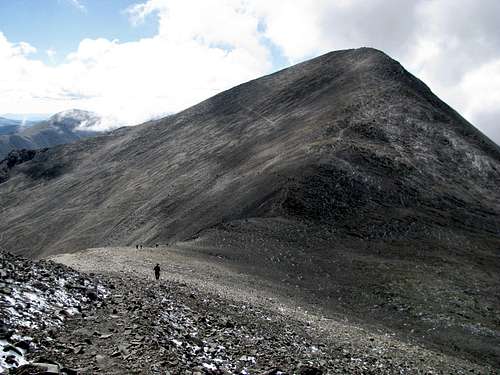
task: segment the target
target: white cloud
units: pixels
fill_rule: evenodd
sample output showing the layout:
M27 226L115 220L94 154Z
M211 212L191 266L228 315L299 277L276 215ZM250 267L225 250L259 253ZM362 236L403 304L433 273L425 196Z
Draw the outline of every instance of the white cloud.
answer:
M257 0L255 4L266 25L266 36L277 45L292 63L332 50L365 46L375 47L382 50L401 62L410 71L429 85L432 90L493 139L500 144L500 117L495 117L500 111L500 34L497 29L500 22L500 2L496 0L442 0L438 1L416 0L401 1L397 0L345 0L331 1L327 0L278 2Z
M336 0L292 0L286 1L250 0L149 0L134 5L126 10L133 25L143 22L158 22L157 36L126 43L104 39L86 39L81 41L77 50L67 56L62 64L48 66L29 57L35 48L26 43L11 44L0 32L0 112L53 112L76 107L95 111L119 118L123 122L133 124L164 113L175 112L234 85L270 72L273 67L271 43L291 64L331 50L369 46L381 49L400 61L412 72L427 83L436 93L498 142L500 138L492 129L500 103L500 34L497 30L500 19L500 2L496 0L443 0L439 1L419 0ZM68 0L84 8L80 1Z
M10 43L4 35L4 34L0 32L0 57L4 60L11 58L16 58L20 56L24 56L37 52L36 48L25 42L21 42L16 44L14 43Z
M497 59L490 63L482 65L477 69L472 70L464 75L457 90L457 102L463 110L463 114L474 123L480 124L481 130L499 143L500 143L500 59ZM474 93L466 97L463 93Z
M86 7L82 4L80 0L67 0L68 2L78 10L84 13L88 12L87 11Z
M259 0L255 3L258 12L263 15L266 25L266 36L280 46L288 58L293 62L333 50L370 46L385 50L406 50L406 44L411 37L415 16L414 8L418 2L414 0L403 1L397 0L339 0L335 1L323 0L310 1L306 0L293 0L289 2L275 2L263 0Z
M45 51L47 55L50 60L54 60L53 59L57 53L53 48L50 48Z
M124 11L129 14L131 22L135 25L137 25L143 22L147 16L155 12L159 12L163 13L167 11L168 7L167 2L160 0L150 0L144 3L138 3L131 6Z
M12 77L12 81L0 88L0 93L8 87L13 90L16 97L1 95L0 100L1 112L55 112L69 108L82 108L118 118L120 124L135 124L158 115L178 111L242 82L259 76L269 71L271 67L268 50L262 45L257 27L258 19L252 14L238 11L228 5L223 10L223 17L233 18L231 33L210 22L203 24L197 23L211 10L214 18L220 10L213 1L213 7L198 8L196 19L188 23L177 22L178 33L172 33L171 26L161 26L158 36L125 43L103 39L86 39L81 41L77 50L69 55L63 64L49 67L38 61L29 60L27 54L16 50L16 61L9 59L0 62L0 83L3 75ZM178 2L164 13L162 8L150 8L159 13L161 25L186 16L189 9L184 3ZM11 64L22 70L11 75L1 68ZM9 53L19 47L10 44L2 34L6 44L4 50ZM31 83L30 87L21 86L15 83L20 78ZM223 18L216 20L221 23Z

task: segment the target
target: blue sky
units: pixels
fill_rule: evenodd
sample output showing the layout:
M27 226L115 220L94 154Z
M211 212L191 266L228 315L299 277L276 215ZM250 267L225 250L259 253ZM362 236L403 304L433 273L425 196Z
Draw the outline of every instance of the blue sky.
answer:
M407 69L430 86L433 91L499 144L500 137L500 1L496 0L369 0L44 0L0 0L0 114L49 114L73 108L95 111L108 119L102 127L131 125L186 108L223 90L309 58L334 50L367 46L380 49L403 64Z
M11 41L16 42L26 41L37 48L37 52L31 56L47 63L60 63L66 55L77 49L80 41L86 38L96 38L117 39L123 42L136 40L141 38L154 36L158 26L155 22L145 22L134 27L130 24L128 15L124 11L130 6L138 2L133 0L86 0L76 3L70 0L0 0L0 29ZM52 48L56 53L51 60L45 52Z

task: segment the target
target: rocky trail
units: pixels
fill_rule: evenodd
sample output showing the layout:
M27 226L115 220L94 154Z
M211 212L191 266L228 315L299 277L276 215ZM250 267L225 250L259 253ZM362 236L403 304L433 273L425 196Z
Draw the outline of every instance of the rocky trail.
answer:
M64 300L61 308L49 314L65 315L60 324L49 324L37 327L15 327L4 319L4 330L15 328L11 337L28 337L23 362L45 363L46 369L28 364L7 371L13 374L55 373L60 374L300 374L484 374L495 373L495 369L483 367L400 341L389 333L375 332L314 314L273 292L271 286L260 285L248 277L202 259L195 259L173 249L156 249L106 248L56 256L52 259L77 268L81 274L65 266L44 261L46 267L59 269L72 275L71 285L78 283L94 286L77 289L82 301L73 311L65 313ZM153 277L152 268L157 261L162 265L162 278L157 282ZM8 279L11 284L17 285L18 280ZM88 294L92 289L97 291L96 295Z

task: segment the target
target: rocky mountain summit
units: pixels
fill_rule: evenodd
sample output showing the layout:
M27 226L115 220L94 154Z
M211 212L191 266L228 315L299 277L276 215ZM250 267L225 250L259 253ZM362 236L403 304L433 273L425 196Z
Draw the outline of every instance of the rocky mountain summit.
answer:
M99 116L94 113L87 111L72 109L55 114L47 120L28 124L30 126L21 126L21 122L17 124L6 123L5 126L0 126L0 160L7 156L10 151L21 149L27 149L31 150L40 149L73 142L77 140L95 136L101 132L95 130L101 119Z
M5 215L0 221L6 240L28 246L39 256L62 251L70 247L76 250L101 244L154 243L201 237L209 230L240 220L255 218L264 221L283 217L290 225L312 223L326 235L335 232L342 236L354 233L360 238L376 240L418 241L425 238L432 242L454 241L470 234L485 242L498 239L499 217L500 149L433 94L429 88L382 52L367 48L334 52L233 88L175 115L104 136L49 150L37 168L58 165L61 172L42 180L30 174L31 163L24 163L15 168L16 178L0 185L3 211L22 209L20 215ZM15 234L18 222L30 223L22 236ZM34 189L33 199L25 197L24 190ZM57 226L59 233L50 233Z
M424 84L387 55L371 48L333 52L238 86L172 116L39 152L30 159L21 155L14 157L0 184L0 231L5 249L34 259L91 248L126 247L137 243L166 245L212 263L224 262L225 266L254 280L269 283L276 292L314 310L351 319L363 325L381 327L430 349L477 363L500 367L500 293L500 189L500 148L438 98Z

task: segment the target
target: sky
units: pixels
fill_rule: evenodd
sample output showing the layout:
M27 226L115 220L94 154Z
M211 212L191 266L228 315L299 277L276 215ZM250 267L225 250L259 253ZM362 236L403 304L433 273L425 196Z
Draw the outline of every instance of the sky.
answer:
M72 108L94 111L104 116L103 128L135 124L184 109L233 86L333 50L366 46L380 49L403 64L405 68L422 80L440 97L492 139L500 144L500 0L170 0L0 0L0 114L51 114Z

